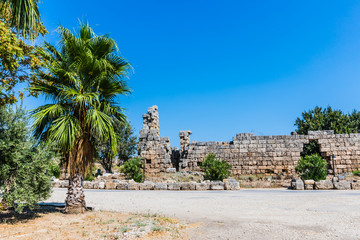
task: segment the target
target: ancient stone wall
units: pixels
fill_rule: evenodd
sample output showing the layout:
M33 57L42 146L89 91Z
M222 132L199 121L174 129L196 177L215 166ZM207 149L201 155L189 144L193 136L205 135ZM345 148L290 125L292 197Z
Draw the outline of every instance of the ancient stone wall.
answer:
M149 114L144 114L144 126L140 133L140 145L142 149L141 154L149 164L145 169L151 173L165 172L167 168L175 168L180 171L199 171L201 163L208 153L215 153L217 157L226 161L233 166L232 173L234 176L255 174L272 174L277 175L281 174L290 176L295 174L295 167L300 159L300 155L305 145L311 141L317 141L320 147L320 151L322 155L328 162L329 173L333 172L332 155L335 155L335 173L340 173L349 172L360 169L360 134L336 134L332 131L313 131L306 135L260 136L255 136L250 133L241 133L236 135L231 142L198 142L194 141L190 142L190 137L191 131L181 131L179 135L181 148L180 151L171 148L169 140L161 141L159 136L157 106L148 109ZM155 136L149 129L152 121L157 121L156 141ZM153 116L154 120L148 120Z
M168 168L172 168L173 166L171 159L172 153L172 147L171 149L169 138L165 137L160 137L160 132L158 110L158 106L153 106L147 109L149 113L143 114L143 127L140 131L139 138L139 154L144 160L144 167L146 174L151 175L157 174L161 172L165 172Z

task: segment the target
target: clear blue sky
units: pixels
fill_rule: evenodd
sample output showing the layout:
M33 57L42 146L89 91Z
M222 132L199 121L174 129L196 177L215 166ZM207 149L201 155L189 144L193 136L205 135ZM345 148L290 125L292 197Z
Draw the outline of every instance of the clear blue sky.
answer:
M47 40L53 43L58 41L56 29L59 24L71 29L76 29L80 20L88 21L97 34L108 34L117 41L121 54L130 61L135 70L128 82L134 93L130 96L121 98L120 104L128 109L127 114L138 133L142 125L142 115L150 105L159 105L161 135L170 137L172 145L179 146L178 134L179 130L193 130L192 140L203 141L207 140L228 141L239 132L252 132L258 135L273 135L288 134L293 131L295 119L305 110L309 110L317 105L325 107L329 105L347 112L360 108L360 1L291 1L287 0L279 1L231 1L193 0L178 1L160 0L156 1L142 0L123 1L67 0L55 1L43 0L40 6L43 21L49 32ZM40 99L27 99L25 105L30 109L44 102Z

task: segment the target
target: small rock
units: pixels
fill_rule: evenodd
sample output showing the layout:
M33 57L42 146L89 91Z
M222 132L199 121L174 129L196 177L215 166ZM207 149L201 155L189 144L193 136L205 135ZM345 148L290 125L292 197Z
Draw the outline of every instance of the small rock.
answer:
M167 168L166 171L168 173L176 173L176 168Z
M101 182L103 181L99 182L99 189L105 189L105 182Z

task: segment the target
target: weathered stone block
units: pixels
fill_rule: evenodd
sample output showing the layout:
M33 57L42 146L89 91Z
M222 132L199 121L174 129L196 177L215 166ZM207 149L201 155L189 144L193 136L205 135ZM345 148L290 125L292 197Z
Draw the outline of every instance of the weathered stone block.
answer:
M83 181L83 185L84 189L93 189L93 182L89 181Z
M140 190L154 190L154 188L155 184L153 182L149 181L145 181L144 183L139 184Z
M199 183L196 183L196 190L210 190L210 183L208 182L203 182Z
M210 190L224 190L224 183L220 181L211 181L210 184Z
M304 182L300 179L293 179L292 182L292 189L297 190L304 190Z
M122 181L116 184L116 189L121 190L127 190L129 189L129 185L128 182Z
M128 190L139 190L139 184L133 180L130 180L128 184Z
M180 183L167 183L167 189L170 190L180 190Z
M223 180L224 184L224 189L227 190L240 190L240 183L234 179L225 179Z
M167 190L167 184L165 183L155 183L154 186L154 190Z
M99 189L99 182L97 181L93 181L93 189Z
M166 171L168 173L176 173L176 168L167 168ZM171 160L170 161L171 163Z
M360 190L360 182L358 181L356 182L352 182L351 185L351 189L356 190Z
M99 188L100 189L105 189L105 182L101 182L103 181L99 182L99 186L98 184Z
M351 189L351 185L349 181L343 180L338 181L340 182L334 182L334 188L338 190L347 190Z
M183 182L179 184L181 185L180 186L181 190L196 190L196 182Z
M316 181L314 185L314 189L319 190L326 190L333 189L334 187L333 182L330 180L318 180L320 181Z
M105 185L105 189L111 190L116 189L116 184L118 183L110 182L106 182Z

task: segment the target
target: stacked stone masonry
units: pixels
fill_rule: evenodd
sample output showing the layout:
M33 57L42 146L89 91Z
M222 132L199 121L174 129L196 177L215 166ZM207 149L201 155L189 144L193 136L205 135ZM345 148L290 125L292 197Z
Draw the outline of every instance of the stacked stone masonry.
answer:
M215 153L217 157L226 161L233 166L232 171L233 176L258 174L291 175L295 174L295 167L300 159L300 155L305 145L312 141L317 141L320 147L320 151L322 155L328 162L329 173L333 173L333 169L332 156L335 155L334 165L336 174L340 174L345 172L349 172L360 169L360 133L348 134L336 134L332 131L311 131L306 135L297 135L297 134L277 136L255 136L250 133L241 133L236 135L231 142L198 142L194 141L190 142L190 137L191 131L180 131L180 150L171 147L169 138L160 137L159 119L157 105L148 109L148 113L143 115L144 121L143 129L140 132L140 156L144 158L145 162L145 173L151 175L168 171L168 169L176 169L179 171L200 171L200 165L208 153Z

